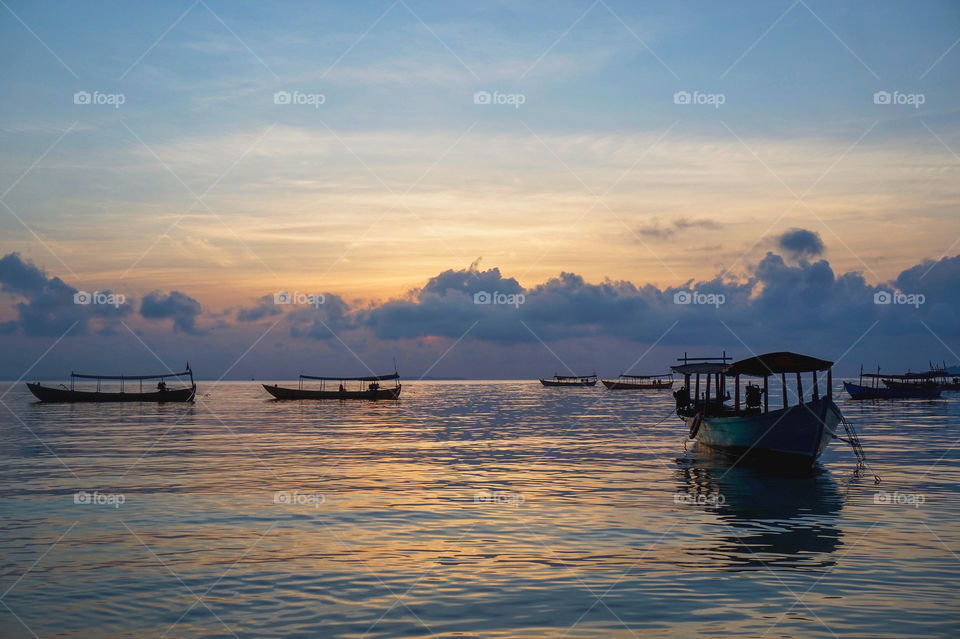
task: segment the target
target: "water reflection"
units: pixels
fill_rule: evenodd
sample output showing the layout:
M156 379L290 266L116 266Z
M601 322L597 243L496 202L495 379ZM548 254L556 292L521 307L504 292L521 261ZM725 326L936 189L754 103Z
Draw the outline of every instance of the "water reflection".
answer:
M715 515L714 530L706 537L714 542L688 551L701 562L705 557L724 570L740 570L775 567L818 570L828 568L835 563L834 553L842 543L842 534L837 522L844 503L836 482L819 463L808 469L787 474L764 466L731 464L729 459L696 447L690 457L677 459L678 498Z

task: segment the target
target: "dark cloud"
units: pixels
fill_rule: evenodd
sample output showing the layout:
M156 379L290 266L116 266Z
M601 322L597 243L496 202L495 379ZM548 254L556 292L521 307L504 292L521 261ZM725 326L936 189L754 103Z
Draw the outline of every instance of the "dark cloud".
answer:
M240 308L236 314L236 319L240 322L254 322L267 317L279 315L283 312L281 306L276 303L273 295L266 295L259 298L257 306Z
M818 233L804 229L794 228L785 232L777 238L777 246L789 256L795 259L808 259L822 255L825 249L824 243Z
M59 277L48 277L43 271L32 264L21 259L18 253L11 253L0 258L0 290L26 300L14 304L18 314L18 320L6 322L0 327L0 332L7 334L15 332L19 329L28 336L60 336L72 327L71 334L84 334L88 332L90 320L96 319L103 324L100 330L111 327L112 323L131 312L127 299L108 290L90 292L80 291L64 283Z
M291 323L290 334L295 337L307 337L324 340L330 339L344 331L356 328L355 315L351 314L349 305L340 297L331 293L323 294L322 303L314 305L298 305L288 312L287 318Z
M191 334L200 334L195 324L196 318L200 315L202 308L199 302L191 297L181 292L174 290L165 296L157 291L151 292L143 298L141 305L140 312L143 317L149 319L173 319L173 330Z

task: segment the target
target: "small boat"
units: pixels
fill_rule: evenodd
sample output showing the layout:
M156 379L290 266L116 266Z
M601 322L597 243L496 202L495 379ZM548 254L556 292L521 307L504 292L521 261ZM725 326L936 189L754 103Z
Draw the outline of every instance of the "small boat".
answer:
M264 389L276 399L281 400L304 400L334 399L345 400L349 399L362 400L395 400L399 398L402 386L399 382L399 374L395 372L387 375L356 377L328 377L304 375L300 375L298 388L280 387L276 384L272 385L263 384ZM320 381L320 389L304 388L304 380ZM394 380L395 384L391 387L381 387L380 382ZM337 382L338 386L335 390L327 388L327 382ZM357 386L352 389L348 387L351 382L358 382Z
M673 371L684 375L684 386L674 393L677 413L689 428L689 437L710 448L744 457L793 465L809 466L822 454L844 416L832 399L832 362L790 352L773 352L727 364L725 352L722 358L680 358L683 364L671 367ZM783 406L771 411L769 404L769 377L779 375L783 389ZM786 376L789 372L796 375L797 405L788 405ZM721 400L713 399L712 394L726 397L726 381L732 377L734 382L734 406L728 406ZM740 376L763 378L762 386L747 383L742 403ZM812 373L812 392L805 398L801 377L801 373ZM818 374L826 370L826 391L822 396L819 391ZM700 375L705 375L705 393L700 395ZM690 382L695 375L694 397L690 396Z
M629 375L621 373L616 380L600 380L609 389L668 389L672 387L674 382L673 377L671 373L655 375Z
M927 373L885 374L875 373L864 373L861 366L860 377L857 384L850 382L844 382L844 387L852 399L858 400L867 399L934 399L940 397L943 387L935 381L933 376ZM864 385L864 378L868 378L869 385Z
M539 380L543 386L554 387L591 387L596 385L598 380L596 373L591 375L579 376L566 376L556 375L549 379L541 379Z
M178 402L192 402L196 394L196 385L189 364L182 373L172 373L156 375L130 376L113 376L70 373L70 386L63 385L59 388L33 383L27 383L27 387L40 402L153 402L157 403ZM168 387L165 380L169 378L183 379L189 377L189 386L173 388ZM76 389L76 380L96 380L96 390ZM119 390L104 390L101 384L105 381L120 381ZM159 380L154 389L144 390L144 380ZM131 392L127 390L131 382L137 382L136 390Z

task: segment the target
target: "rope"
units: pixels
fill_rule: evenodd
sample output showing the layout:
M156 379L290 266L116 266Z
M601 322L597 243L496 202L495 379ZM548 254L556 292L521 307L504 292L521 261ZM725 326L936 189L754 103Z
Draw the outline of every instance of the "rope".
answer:
M875 483L880 483L881 479L877 473L867 464L866 455L857 433L853 425L844 417L840 418L848 437L844 438L832 432L833 437L850 445L857 459L857 470L855 471L858 475L862 470L869 470L874 476Z

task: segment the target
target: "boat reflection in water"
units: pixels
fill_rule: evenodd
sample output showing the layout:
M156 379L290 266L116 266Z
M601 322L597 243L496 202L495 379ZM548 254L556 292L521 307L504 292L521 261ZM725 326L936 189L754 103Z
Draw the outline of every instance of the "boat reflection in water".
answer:
M837 524L842 505L842 497L834 480L819 464L789 473L771 470L768 466L732 464L730 456L696 444L690 458L679 459L676 474L678 488L674 502L715 514L715 520L704 525L704 539L712 542L690 548L687 553L693 558L688 567L727 570L742 570L776 568L819 571L835 564L833 554L841 544L842 533Z

